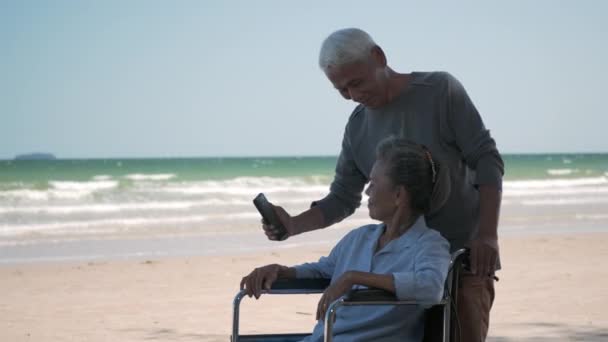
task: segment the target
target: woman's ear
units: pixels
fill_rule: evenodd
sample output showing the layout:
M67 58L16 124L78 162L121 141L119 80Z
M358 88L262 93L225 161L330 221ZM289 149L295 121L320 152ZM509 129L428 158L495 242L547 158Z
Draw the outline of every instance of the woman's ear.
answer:
M410 202L409 197L409 193L405 187L406 186L400 185L397 188L396 197L395 195L396 205L398 206L402 206L409 207Z

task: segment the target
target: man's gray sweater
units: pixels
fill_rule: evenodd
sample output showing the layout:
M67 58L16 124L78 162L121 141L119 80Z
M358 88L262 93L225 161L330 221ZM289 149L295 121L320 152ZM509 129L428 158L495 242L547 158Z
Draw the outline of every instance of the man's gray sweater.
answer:
M354 110L347 123L333 181L328 196L312 204L320 207L327 223L335 223L352 214L360 206L362 192L368 180L375 158L375 149L380 141L391 135L402 137L426 146L440 163L448 166L451 180L451 193L445 205L438 211L426 217L428 225L437 230L450 241L452 250L460 248L477 234L479 218L479 196L477 186L491 184L501 188L504 171L503 161L489 132L485 127L479 114L463 87L456 78L445 72L418 73L414 72L408 85L397 98L382 107L373 109L360 105Z

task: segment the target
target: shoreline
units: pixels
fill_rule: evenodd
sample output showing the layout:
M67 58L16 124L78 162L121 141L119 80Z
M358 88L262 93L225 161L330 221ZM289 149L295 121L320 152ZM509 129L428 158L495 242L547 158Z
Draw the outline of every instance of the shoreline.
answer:
M284 242L268 241L259 229L253 227L251 232L191 233L151 236L147 237L140 234L131 236L101 236L78 238L27 240L15 241L10 244L3 244L0 240L0 265L65 262L94 261L135 260L149 258L160 258L239 255L250 253L258 253L295 248L331 247L351 229L345 227L364 222L373 223L373 221L362 219L355 219L339 224L334 227L293 237ZM499 239L507 238L597 234L608 233L608 225L593 224L589 225L578 225L575 231L567 224L563 224L530 229L527 225L499 228Z
M3 318L0 341L102 341L113 340L143 341L154 339L189 341L227 341L230 333L231 304L241 278L255 267L276 262L288 265L314 260L327 253L333 244L218 255L157 257L101 261L44 262L0 265L0 291L4 294L0 299L0 314ZM577 233L569 234L504 236L500 240L503 268L498 274L500 281L496 283L496 300L492 311L489 341L568 341L572 340L605 341L608 333L608 268L602 266L608 259L608 233ZM258 302L247 298L243 307L243 332L276 332L276 318L281 317L282 331L309 331L312 327L317 295L304 296L264 296Z

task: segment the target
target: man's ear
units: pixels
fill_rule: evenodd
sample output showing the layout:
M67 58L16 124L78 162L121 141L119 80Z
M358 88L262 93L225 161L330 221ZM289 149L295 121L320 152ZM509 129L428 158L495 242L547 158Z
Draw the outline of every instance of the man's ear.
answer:
M386 57L382 49L377 45L376 45L372 48L371 52L373 60L378 64L383 67L387 67L387 62Z

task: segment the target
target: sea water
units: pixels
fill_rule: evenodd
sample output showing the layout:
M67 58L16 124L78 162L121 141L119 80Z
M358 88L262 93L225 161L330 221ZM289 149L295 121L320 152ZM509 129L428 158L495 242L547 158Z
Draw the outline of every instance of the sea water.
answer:
M261 235L259 222L260 218L251 201L256 194L263 191L271 202L282 205L294 215L308 208L311 202L322 198L328 193L337 157L254 157L246 158L105 159L51 160L0 160L0 247L90 240L193 236L213 238L220 236L240 237ZM602 230L608 226L608 154L504 154L505 170L500 230L505 232L552 231ZM364 195L362 206L351 218L350 225L368 222Z

